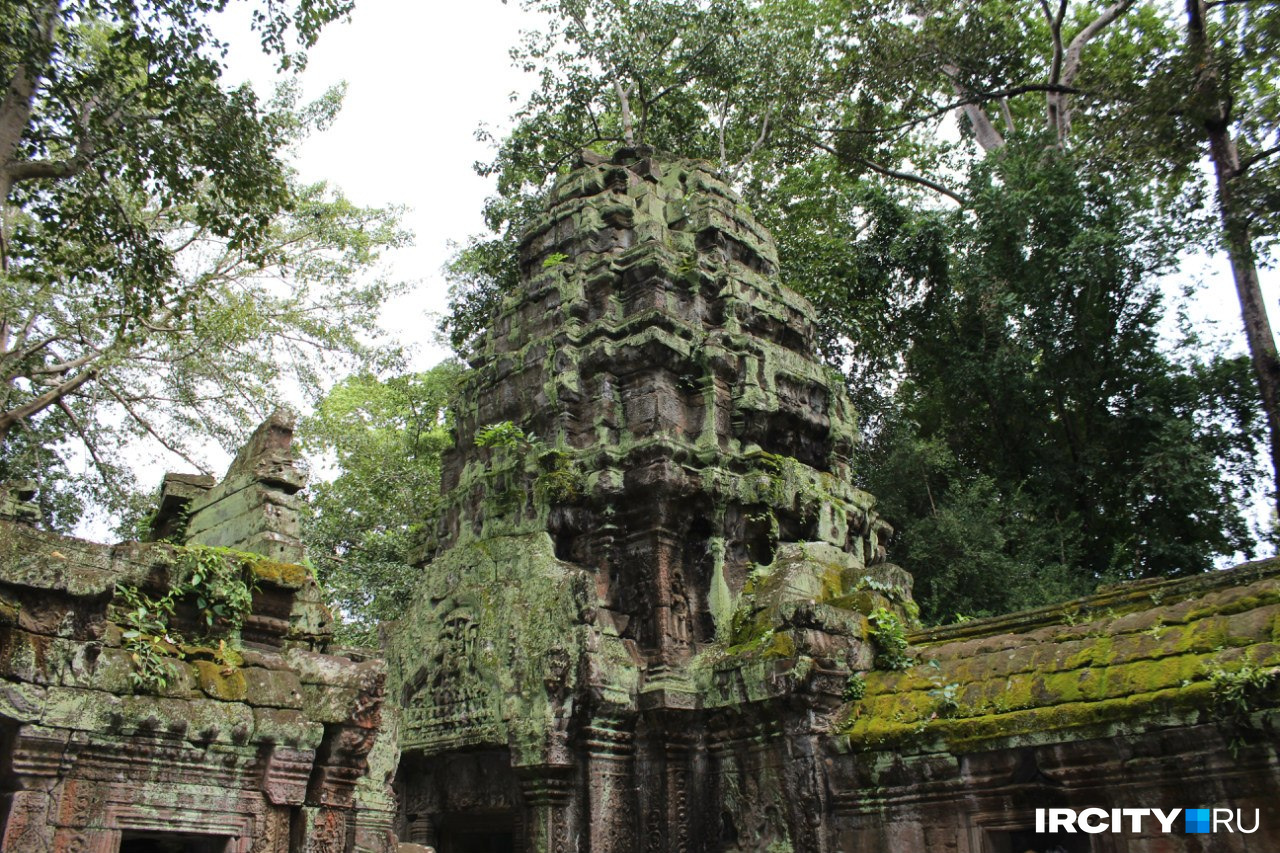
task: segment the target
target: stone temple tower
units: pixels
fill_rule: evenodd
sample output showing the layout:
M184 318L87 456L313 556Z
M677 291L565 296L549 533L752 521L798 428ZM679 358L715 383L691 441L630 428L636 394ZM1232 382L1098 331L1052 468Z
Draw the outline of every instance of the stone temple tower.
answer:
M448 852L509 850L620 853L627 851L820 849L824 729L852 671L870 668L867 615L881 608L910 619L910 578L883 558L887 526L873 513L873 498L853 487L849 459L859 434L841 379L814 355L814 311L807 301L780 284L773 240L708 165L625 148L609 159L588 152L552 192L547 212L525 234L520 251L522 286L493 317L456 410L456 445L445 459L444 508L413 606L387 633L392 694L403 708L400 837Z

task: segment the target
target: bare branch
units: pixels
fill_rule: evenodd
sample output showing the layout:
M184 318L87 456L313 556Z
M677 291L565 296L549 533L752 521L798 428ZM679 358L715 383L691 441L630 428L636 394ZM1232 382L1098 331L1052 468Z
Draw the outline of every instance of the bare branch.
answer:
M842 156L834 149L814 140L814 145L842 161L863 166L871 171L881 175L925 187L951 199L962 207L967 207L967 200L961 195L942 184L921 176L886 167L864 158Z
M71 158L51 160L20 161L9 164L6 168L9 179L14 183L25 180L42 178L59 179L70 177L82 170L87 164L87 158L78 155Z
M1229 177L1235 177L1242 174L1254 165L1280 152L1280 144L1259 152L1249 157L1242 159L1239 165Z
M124 408L131 418L141 426L166 449L203 473L209 473L206 467L192 458L180 448L174 445L163 437L150 423L147 419L138 414L125 398L109 385L104 383L101 387Z
M985 152L995 150L1004 147L1004 139L980 105L972 100L965 100L961 106L973 129L976 141ZM966 93L959 81L959 68L950 64L944 64L941 70L951 80L954 93L962 99L966 98Z
M971 92L958 96L956 100L944 104L928 112L894 125L866 129L858 128L822 128L812 127L808 129L827 132L865 135L882 135L904 131L941 117L968 104L982 104L996 100L1003 100L1023 94L1036 93L1061 92L1065 94L1081 94L1086 90L1065 86L1053 86L1045 84L1028 84L987 92Z
M65 414L73 426L90 455L95 465L104 475L104 482L112 478L105 476L109 469L98 454L96 446L87 433L73 411L64 399L58 399L57 404L58 408Z
M49 365L43 366L26 371L22 375L32 376L51 375L61 375L88 364L99 357L101 353L95 349L94 351L77 358ZM17 374L11 377L16 378Z

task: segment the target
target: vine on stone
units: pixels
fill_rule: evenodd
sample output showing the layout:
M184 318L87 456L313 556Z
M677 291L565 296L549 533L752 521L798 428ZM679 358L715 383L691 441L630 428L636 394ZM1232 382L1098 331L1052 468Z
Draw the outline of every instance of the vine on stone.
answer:
M122 606L117 605L116 616L123 630L122 641L135 667L130 679L134 689L157 693L169 685L174 671L165 662L166 658L185 659L184 640L173 628L172 621L178 602L188 601L194 606L206 635L216 632L226 634L219 641L215 657L228 666L234 666L239 657L236 647L239 632L251 610L255 581L254 567L266 561L262 556L230 549L195 545L173 547L172 574L174 579L165 595L154 597L133 586L119 586L115 591Z

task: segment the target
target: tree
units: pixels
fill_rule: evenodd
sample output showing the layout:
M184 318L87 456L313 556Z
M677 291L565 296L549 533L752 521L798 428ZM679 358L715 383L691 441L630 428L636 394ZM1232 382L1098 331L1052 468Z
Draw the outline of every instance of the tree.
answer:
M313 390L329 355L366 358L374 308L390 285L363 281L361 273L386 248L405 241L393 210L359 209L323 186L299 186L282 158L310 129L332 119L340 99L336 92L311 105L298 105L295 87L286 85L273 102L261 104L248 87L223 87L222 46L212 36L208 16L225 8L226 0L162 0L155 2L13 0L0 18L0 72L7 84L0 105L0 188L5 211L0 226L0 477L40 475L47 518L61 525L80 515L86 501L121 510L131 489L116 452L129 438L144 438L194 465L193 436L234 441L233 436L272 406L283 378ZM281 57L281 66L300 65L303 53L287 54L290 38L306 49L324 24L346 14L351 4L337 0L302 0L293 4L268 4L254 19L265 48ZM82 452L91 464L89 476L77 479L55 469Z
M1162 183L1163 204L1178 199L1185 205L1165 215L1190 224L1178 238L1184 249L1222 248L1230 261L1262 409L1268 424L1275 500L1280 508L1280 360L1258 281L1258 259L1280 232L1275 199L1280 193L1280 111L1276 91L1280 10L1273 4L1209 0L1187 0L1180 23L1176 8L1127 0L1104 3L1039 2L1038 6L988 0L963 6L935 3L855 5L843 19L846 44L856 48L841 54L851 82L851 107L819 128L827 146L851 166L919 182L964 204L965 200L948 182L921 180L895 166L929 149L898 142L907 132L918 136L951 113L979 151L988 154L1003 147L1007 132L1043 126L1047 143L1087 155L1111 169L1145 173ZM1215 236L1197 216L1188 216L1185 203L1197 204L1201 181L1200 163L1205 153L1212 168L1218 223Z
M1134 215L1146 206L1118 179L1083 172L1067 155L1014 143L978 170L969 188L973 212L955 224L950 286L927 294L891 426L876 437L871 489L886 499L881 511L901 525L897 555L914 572L927 617L1001 612L1091 591L1098 583L1208 570L1216 556L1251 551L1253 539L1241 512L1258 474L1254 458L1258 420L1250 406L1246 362L1198 352L1186 344L1163 348L1156 333L1163 303L1153 277L1169 264L1172 244Z
M1213 168L1222 244L1230 261L1254 371L1268 425L1276 507L1280 511L1280 358L1261 291L1257 259L1259 246L1272 245L1280 232L1280 169L1275 158L1280 152L1280 100L1276 82L1280 69L1280 11L1273 4L1243 5L1202 0L1186 0L1186 63L1191 69L1185 109L1178 112L1204 136ZM1223 18L1215 25L1210 19L1210 9L1219 6Z
M400 375L382 381L368 374L350 377L333 388L302 423L300 433L303 448L312 458L332 463L337 474L330 480L316 483L309 489L311 513L304 526L304 537L320 579L343 618L339 631L343 640L352 644L377 646L376 625L398 617L414 587L413 555L428 531L439 494L440 456L452 443L448 409L462 374L462 366L447 361L424 373Z

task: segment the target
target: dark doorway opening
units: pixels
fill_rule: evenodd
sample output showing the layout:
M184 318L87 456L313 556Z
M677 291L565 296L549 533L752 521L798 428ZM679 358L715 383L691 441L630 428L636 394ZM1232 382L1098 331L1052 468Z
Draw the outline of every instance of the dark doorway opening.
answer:
M511 833L488 833L473 832L469 833L459 833L450 837L447 843L441 845L440 853L514 853L514 841Z
M451 816L442 821L439 828L437 849L439 853L516 853L513 818L508 814Z
M215 836L171 833L126 831L122 837L118 853L226 853L229 839L225 836Z

